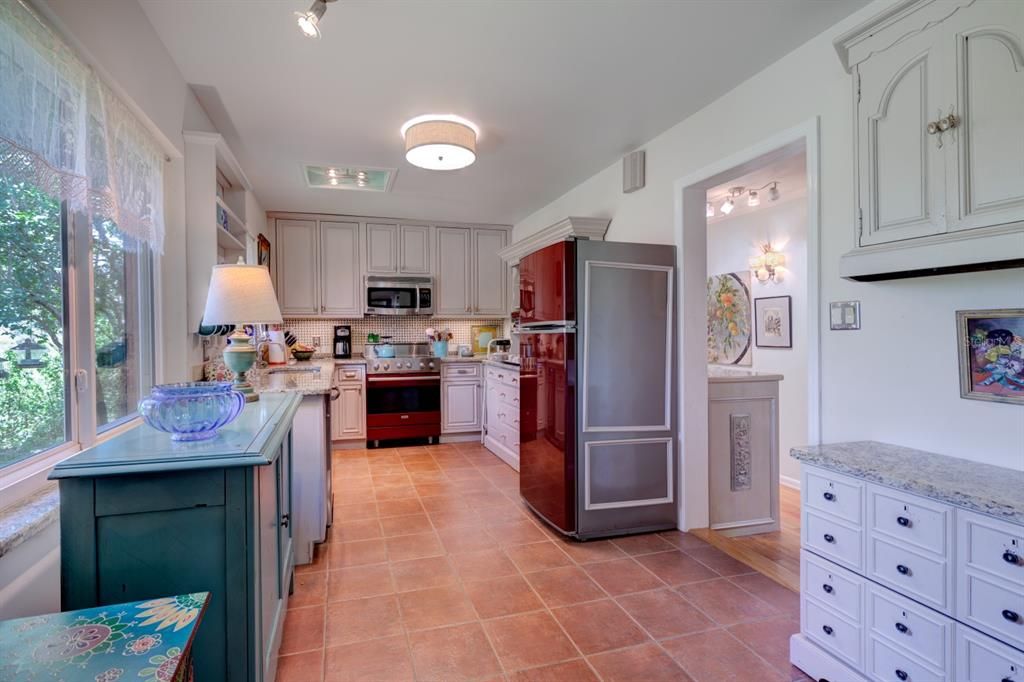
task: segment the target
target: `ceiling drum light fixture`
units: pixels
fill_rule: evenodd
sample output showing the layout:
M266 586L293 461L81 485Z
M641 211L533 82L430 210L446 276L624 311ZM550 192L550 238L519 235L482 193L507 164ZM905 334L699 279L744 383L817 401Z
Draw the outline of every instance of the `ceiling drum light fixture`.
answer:
M299 28L306 37L315 38L320 38L321 34L319 24L327 10L327 3L337 1L335 0L315 0L307 12L294 12Z
M412 118L402 126L400 131L405 141L406 160L413 165L430 170L457 170L471 165L476 159L476 143L480 132L476 124L464 118L449 114L441 115L430 114Z

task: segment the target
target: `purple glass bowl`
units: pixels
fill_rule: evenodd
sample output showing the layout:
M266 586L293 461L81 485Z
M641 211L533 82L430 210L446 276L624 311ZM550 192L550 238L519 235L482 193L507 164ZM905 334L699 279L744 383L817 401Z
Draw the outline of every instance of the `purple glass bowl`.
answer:
M169 433L173 441L196 441L214 437L218 429L236 419L244 407L246 399L242 393L232 390L232 382L195 382L159 385L152 388L150 396L140 401L138 407L139 412L147 424L158 430Z

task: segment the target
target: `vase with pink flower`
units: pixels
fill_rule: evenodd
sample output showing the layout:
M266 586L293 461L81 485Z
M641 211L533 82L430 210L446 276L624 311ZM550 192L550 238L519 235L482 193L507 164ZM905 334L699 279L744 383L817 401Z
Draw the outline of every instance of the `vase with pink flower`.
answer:
M442 330L438 330L433 328L427 328L426 333L428 340L432 345L432 353L434 357L442 358L448 356L448 345L449 341L453 340L453 335L450 330L446 329Z

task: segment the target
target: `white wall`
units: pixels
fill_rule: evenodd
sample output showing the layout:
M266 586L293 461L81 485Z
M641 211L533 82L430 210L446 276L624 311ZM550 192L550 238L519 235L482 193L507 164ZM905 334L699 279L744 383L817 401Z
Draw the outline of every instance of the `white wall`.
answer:
M792 349L752 348L752 371L783 374L784 378L779 387L780 443L780 474L799 481L799 463L788 455L791 447L806 444L808 431L807 390L808 359L807 352L807 218L805 193L788 193L776 204L769 204L766 200L757 208L708 223L707 270L710 275L749 270L749 259L760 254L759 246L768 240L786 255L787 263L779 281L763 284L751 277L751 297L792 296Z
M569 215L611 217L609 240L673 243L674 181L745 149L774 134L820 116L821 139L821 306L835 300L856 299L862 302L863 326L860 331L832 332L827 329L828 315L822 315L822 439L826 442L873 439L1024 470L1024 420L1019 407L959 398L953 311L965 308L1020 307L1024 276L1020 270L958 275L866 284L843 280L838 275L838 257L854 245L854 211L851 77L843 71L832 45L834 37L893 4L890 0L878 0L799 48L694 115L645 144L647 187L630 195L621 194L621 165L613 164L515 225L514 239L521 239Z

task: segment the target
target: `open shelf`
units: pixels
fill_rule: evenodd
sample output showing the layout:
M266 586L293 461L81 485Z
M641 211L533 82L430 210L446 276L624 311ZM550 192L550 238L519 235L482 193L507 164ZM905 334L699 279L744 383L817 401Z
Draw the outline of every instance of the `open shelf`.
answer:
M241 251L247 250L244 242L219 226L216 226L217 240L218 246L226 250Z

